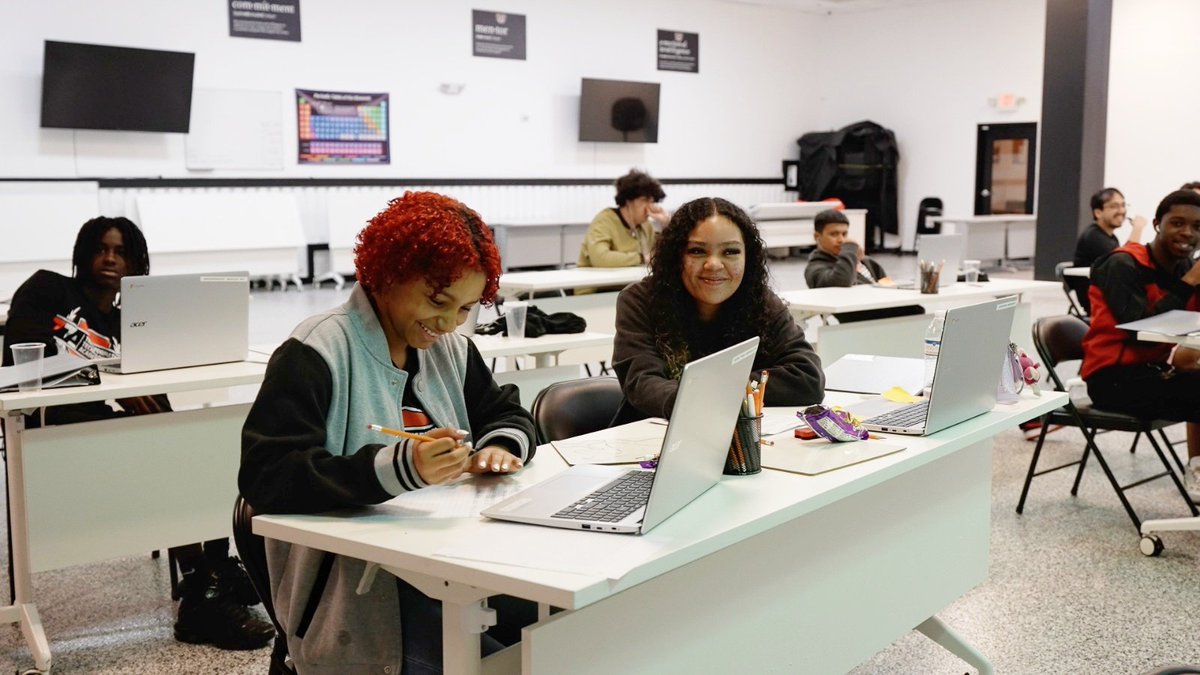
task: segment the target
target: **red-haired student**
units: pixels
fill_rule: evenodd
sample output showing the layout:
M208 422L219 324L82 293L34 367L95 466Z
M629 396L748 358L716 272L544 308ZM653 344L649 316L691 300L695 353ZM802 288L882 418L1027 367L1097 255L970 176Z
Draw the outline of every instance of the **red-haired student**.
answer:
M239 486L242 495L261 513L305 513L381 503L399 494L452 480L464 473L510 473L519 470L535 454L534 426L513 385L498 386L473 343L453 332L475 304L495 301L501 268L498 252L487 226L473 210L450 198L428 192L408 192L373 218L359 236L354 259L359 281L346 304L303 321L271 357L262 387L245 423ZM377 580L366 595L356 594L364 562L268 539L267 552L274 604L298 672L441 672L441 605L402 581ZM435 438L431 441L397 439L367 428L374 424ZM500 645L489 636L483 637L485 654ZM500 624L513 622L501 605ZM320 571L326 558L333 563L326 575Z

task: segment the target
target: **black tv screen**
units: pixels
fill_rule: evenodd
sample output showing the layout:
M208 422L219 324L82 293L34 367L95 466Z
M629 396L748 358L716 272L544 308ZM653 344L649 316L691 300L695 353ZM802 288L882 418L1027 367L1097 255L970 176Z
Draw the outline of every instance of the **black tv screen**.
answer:
M126 130L187 133L189 129L194 61L195 54L111 46L46 41L44 49L41 126L51 128Z
M593 79L583 78L581 88L579 141L656 143L658 136L658 121L660 84L639 82Z

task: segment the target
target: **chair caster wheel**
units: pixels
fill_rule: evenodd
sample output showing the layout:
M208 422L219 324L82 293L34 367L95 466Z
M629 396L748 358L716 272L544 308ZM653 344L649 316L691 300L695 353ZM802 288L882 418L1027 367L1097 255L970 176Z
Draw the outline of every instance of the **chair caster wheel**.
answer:
M1156 535L1150 534L1143 535L1139 543L1139 547L1142 554L1148 557L1156 557L1161 554L1164 548L1161 538Z

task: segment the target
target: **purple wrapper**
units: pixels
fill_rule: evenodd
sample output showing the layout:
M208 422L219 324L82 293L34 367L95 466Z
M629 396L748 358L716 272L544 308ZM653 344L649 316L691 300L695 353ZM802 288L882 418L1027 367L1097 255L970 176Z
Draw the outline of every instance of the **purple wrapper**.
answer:
M796 413L817 435L834 442L846 442L869 439L869 432L864 428L845 410L830 408L823 405L814 405Z

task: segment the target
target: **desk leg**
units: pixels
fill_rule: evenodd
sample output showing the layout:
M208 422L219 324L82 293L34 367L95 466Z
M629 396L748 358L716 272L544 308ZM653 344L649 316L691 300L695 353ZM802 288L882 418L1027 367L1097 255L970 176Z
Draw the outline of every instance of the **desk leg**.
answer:
M7 483L10 512L12 570L14 586L14 599L12 605L0 609L0 620L11 623L20 623L22 632L37 668L43 671L50 670L51 658L48 642L36 607L32 600L31 568L28 535L22 447L25 420L24 416L17 415L8 418L10 433L6 434L8 458L7 467Z
M917 630L970 665L978 669L980 675L992 675L994 671L990 661L948 626L934 615L916 627Z
M482 668L480 648L480 635L496 623L496 612L486 606L485 601L491 594L485 590L463 584L452 582L411 571L384 566L383 569L407 582L428 596L442 602L443 624L443 671L447 673L460 673L464 675L480 675Z

